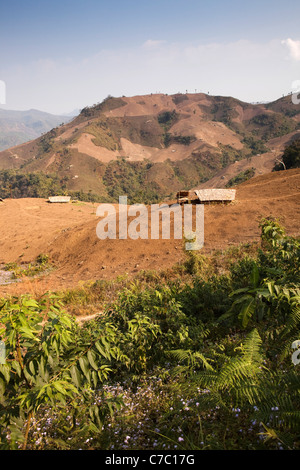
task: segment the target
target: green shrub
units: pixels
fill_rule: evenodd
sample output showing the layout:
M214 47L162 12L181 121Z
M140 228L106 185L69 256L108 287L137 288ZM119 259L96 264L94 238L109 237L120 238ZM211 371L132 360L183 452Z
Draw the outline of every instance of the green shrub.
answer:
M296 139L293 143L286 147L283 154L281 158L283 162L286 169L296 168L300 168L300 139ZM275 171L282 170L283 168L282 164L279 162L275 165L274 169Z
M242 183L248 180L254 176L255 174L255 168L252 167L252 168L245 170L229 180L225 187L227 188L231 188L231 187Z
M255 250L250 246L232 247L225 252L215 253L211 260L200 253L186 253L186 261L180 268L180 276L172 282L168 276L142 273L134 283L127 277L114 282L97 281L72 291L42 297L36 300L25 297L3 299L0 303L0 448L5 449L90 449L131 450L142 449L161 450L166 449L189 450L203 449L250 450L300 449L299 364L292 363L292 357L300 353L292 347L300 338L299 240L288 236L276 219L262 219L261 224L261 248ZM81 325L64 309L73 306L95 307L105 302L104 312ZM41 255L38 262L47 264L47 256ZM6 360L3 362L3 344L6 348Z
M17 302L6 300L0 309L1 337L6 347L6 358L4 363L0 365L0 419L1 423L0 444L2 448L28 448L30 431L39 413L52 409L56 411L68 409L70 422L69 431L73 429L84 408L86 414L80 429L83 434L97 432L101 429L104 418L108 411L119 405L118 401L107 401L102 408L93 404L95 397L95 389L106 380L111 370L109 364L113 358L123 358L118 349L113 344L116 332L112 325L107 324L105 330L92 340L82 336L78 326L72 317L63 312L61 304L54 298L50 297L37 301L24 297Z

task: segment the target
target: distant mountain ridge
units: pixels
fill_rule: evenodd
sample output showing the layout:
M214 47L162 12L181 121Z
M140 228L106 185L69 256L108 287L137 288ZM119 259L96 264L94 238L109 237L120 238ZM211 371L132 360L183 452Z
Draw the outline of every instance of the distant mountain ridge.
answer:
M38 173L43 176L39 183L45 192L37 192L41 198L51 188L57 192L58 187L67 192L89 200L108 201L118 201L118 195L127 195L129 202L150 202L174 197L176 191L205 185L218 174L218 185L224 186L241 173L255 175L270 172L288 144L300 134L300 107L293 104L290 95L272 102L253 104L243 102L232 97L214 96L201 93L178 95L156 94L128 97L108 97L100 103L86 107L71 121L55 127L42 136L27 143L0 152L0 170L6 171L5 178L10 177L12 171L20 175L33 175ZM55 178L50 185L44 186L44 175ZM14 193L21 196L23 191ZM231 171L226 174L227 167ZM31 183L34 178L30 176Z
M69 122L74 115L67 116L55 115L45 112L33 109L22 111L0 109L0 151L18 145L39 137L53 128L62 123Z

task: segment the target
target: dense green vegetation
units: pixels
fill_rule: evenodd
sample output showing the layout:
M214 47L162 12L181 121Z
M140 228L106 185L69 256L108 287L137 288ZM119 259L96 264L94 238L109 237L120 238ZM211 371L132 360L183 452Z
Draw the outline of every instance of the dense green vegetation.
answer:
M108 127L107 121L103 120L99 120L98 122L90 124L85 128L85 132L94 136L92 140L95 145L101 146L109 150L113 151L119 149L119 145L118 141L111 131Z
M252 136L245 136L242 142L250 148L251 150L252 155L260 154L268 152L269 150L263 141Z
M67 179L65 178L61 179L55 175L45 174L41 172L35 173L27 173L29 174L21 173L16 170L2 170L0 173L0 198L13 197L17 198L24 197L37 197L46 198L52 195L63 194L66 190L66 185Z
M295 130L296 128L296 123L292 119L278 113L271 114L267 113L263 113L258 115L254 117L249 121L249 125L253 127L252 132L255 135L259 135L263 141L267 141L272 138L279 137Z
M59 178L58 176L51 174L46 174L42 172L26 173L16 170L2 170L0 173L0 198L44 198L48 199L49 196L60 195L69 195L72 199L76 199L87 202L105 202L107 199L100 196L90 191L86 192L82 190L78 191L71 191L67 189L68 177Z
M233 163L249 156L249 154L245 149L239 150L236 149L230 145L225 145L219 144L219 147L222 153L221 162L221 166L222 168L226 168L229 164Z
M38 142L39 150L37 157L37 158L41 157L44 153L47 153L53 150L54 144L54 138L55 138L57 134L57 130L58 129L54 128L53 129L41 137Z
M151 168L152 164L145 162L128 162L124 159L119 159L119 160L108 163L103 179L108 191L109 196L114 200L118 201L119 195L127 195L129 201L133 203L142 201L147 203L157 201L159 198L157 192L157 187L153 184L144 185L148 169Z
M261 244L234 247L207 257L199 252L186 252L186 262L166 272L141 272L135 280L120 278L113 282L97 281L73 291L48 294L36 299L26 297L2 299L0 312L1 338L6 349L6 360L0 364L0 444L2 449L207 449L245 450L250 449L299 449L300 421L300 379L298 359L299 351L292 349L293 342L300 339L300 240L287 236L277 221L269 219L261 221ZM92 313L92 305L104 310L92 320L79 324L71 313L79 305Z
M125 158L120 158L107 164L103 178L103 182L109 196L114 201L118 201L119 195L127 195L129 203L154 203L169 198L175 198L176 193L179 189L193 187L211 176L213 170L208 166L220 158L207 152L204 157L211 163L203 162L204 156L195 154L190 158L183 160L154 163L147 160L134 162L129 161Z
M188 146L189 145L196 140L196 137L192 135L172 135L171 133L167 132L164 135L164 143L165 147L167 147L171 145L173 143L177 143Z
M238 128L232 120L237 117L239 112L234 108L238 105L243 106L243 103L233 98L229 97L224 97L216 96L213 105L210 112L211 112L214 121L222 122L230 128L235 127L233 128Z
M162 125L166 130L170 128L178 119L179 116L178 115L175 110L171 111L166 111L159 114L157 118L160 125Z
M287 146L281 158L282 161L286 169L296 168L300 168L300 139L297 139L292 142L289 146ZM283 168L283 166L281 162L279 162L275 165L274 169L275 171L284 169Z
M226 188L230 188L231 187L242 183L253 177L255 174L255 168L251 167L253 168L246 169L245 171L241 172L237 175L229 180L227 184L226 183Z
M99 186L99 193L101 188L101 194L97 194L97 187L93 190L71 190L67 187L73 182L69 176L60 177L54 174L46 174L42 172L32 172L26 173L21 170L0 170L0 198L19 198L30 197L47 198L54 195L68 195L75 199L88 202L117 202L120 195L127 195L129 203L134 203L138 202L147 203L157 202L171 196L175 197L176 192L179 188L194 186L211 174L205 165L201 164L201 159L196 156L185 161L157 163L152 163L146 160L139 162L131 162L124 158L109 162L103 168L103 176L98 176Z

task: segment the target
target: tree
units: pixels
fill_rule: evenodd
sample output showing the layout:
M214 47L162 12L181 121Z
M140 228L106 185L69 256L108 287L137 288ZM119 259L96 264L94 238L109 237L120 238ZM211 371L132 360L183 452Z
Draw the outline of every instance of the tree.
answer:
M296 140L286 148L281 158L282 162L281 162L276 165L275 164L274 170L277 171L282 169L282 164L284 165L286 169L296 168L300 168L300 139L299 139L297 140Z

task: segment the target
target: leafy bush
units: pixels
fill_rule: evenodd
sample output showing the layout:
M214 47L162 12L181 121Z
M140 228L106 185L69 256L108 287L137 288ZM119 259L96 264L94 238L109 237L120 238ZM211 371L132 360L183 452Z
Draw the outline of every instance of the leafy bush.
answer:
M166 128L170 128L172 124L173 125L176 120L178 116L175 110L171 111L166 111L159 114L157 118L159 123L160 124L164 126Z
M286 147L282 157L281 157L286 169L296 168L300 168L300 139L298 139L293 142L293 143ZM281 163L277 163L274 168L275 171L282 170L283 168Z
M105 403L102 409L93 404L96 389L106 379L111 370L109 364L113 358L123 358L118 349L113 344L116 332L112 325L107 324L106 329L91 341L81 335L78 326L72 317L62 311L62 307L56 298L49 297L38 302L32 299L23 298L17 303L7 300L1 307L1 336L6 346L6 362L0 365L0 398L1 444L3 448L18 448L21 443L23 450L27 447L30 428L33 420L41 410L52 408L56 410L68 407L70 414L70 428L74 427L79 407L85 407L88 418L82 425L81 432L97 432L108 410L118 405L119 401Z
M181 266L181 277L172 281L167 278L143 273L137 282L126 281L114 286L97 282L78 291L45 296L36 300L25 297L3 300L0 311L1 338L6 348L6 361L0 363L0 446L4 449L164 449L252 449L299 449L300 440L299 364L292 362L292 345L300 339L299 239L288 237L276 219L262 219L261 224L261 245L254 254L248 247L237 247L232 256L221 254L218 263L215 257L210 260L199 253L187 254L186 263ZM104 312L81 326L65 310L60 298L66 305L106 301ZM42 256L41 263L48 261Z
M242 183L248 180L254 176L255 174L255 168L252 167L252 168L246 170L240 173L234 177L230 179L226 185L226 188L230 188L231 187Z
M173 142L181 144L187 146L189 145L196 140L196 137L193 135L172 135L171 133L167 132L164 135L164 143L166 147L167 147L173 143Z
M252 136L247 136L241 141L244 143L251 149L253 155L265 153L269 151L268 147L267 147L263 141Z

